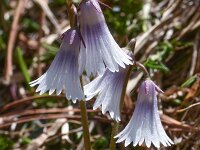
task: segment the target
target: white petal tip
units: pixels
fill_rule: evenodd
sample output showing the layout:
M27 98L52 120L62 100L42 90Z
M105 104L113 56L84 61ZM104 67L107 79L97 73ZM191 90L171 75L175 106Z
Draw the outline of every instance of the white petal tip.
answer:
M119 137L117 135L112 138L118 139L117 138Z
M78 100L73 100L71 101L75 104L77 101Z

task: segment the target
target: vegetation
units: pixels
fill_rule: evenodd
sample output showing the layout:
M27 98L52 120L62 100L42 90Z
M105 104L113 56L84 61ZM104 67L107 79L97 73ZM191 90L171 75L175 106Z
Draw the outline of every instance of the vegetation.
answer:
M60 44L60 35L69 28L69 20L65 0L34 0L30 1L22 0L0 0L0 7L0 103L0 150L21 149L27 149L29 150L40 149L56 150L75 149L79 150L83 149L83 135L82 131L80 109L78 104L74 104L70 101L66 100L64 94L59 96L45 94L41 96L35 93L35 89L30 87L28 83L40 76L45 72L55 56ZM175 143L173 146L160 149L181 149L185 150L190 149L200 149L199 138L200 114L200 12L200 2L196 0L116 0L107 1L101 0L113 9L102 6L103 11L109 28L112 34L122 48L132 39L136 39L135 54L135 59L143 64L148 70L152 78L161 88L165 93L160 96L159 103L162 123L169 136ZM93 100L87 102L87 108L92 148L97 149L109 149L110 137L114 122L110 119L109 115L102 115L100 110L92 110ZM134 85L141 81L141 72L135 68L131 75L127 89L128 92L135 90L125 96L122 114L122 120L120 123L120 131L128 122L133 112L137 95L137 90ZM125 148L123 143L118 143L116 149L146 149L143 146L135 148L131 145ZM78 5L79 1L73 0ZM84 77L83 82L88 79ZM133 80L135 84L131 84Z

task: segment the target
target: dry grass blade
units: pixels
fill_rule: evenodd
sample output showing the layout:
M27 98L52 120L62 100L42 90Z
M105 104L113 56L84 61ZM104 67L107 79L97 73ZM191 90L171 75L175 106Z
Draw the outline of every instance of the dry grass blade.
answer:
M59 25L58 21L50 9L48 5L45 1L46 0L33 0L37 3L38 3L48 17L52 23L55 27L57 32L61 35L62 34L60 25Z

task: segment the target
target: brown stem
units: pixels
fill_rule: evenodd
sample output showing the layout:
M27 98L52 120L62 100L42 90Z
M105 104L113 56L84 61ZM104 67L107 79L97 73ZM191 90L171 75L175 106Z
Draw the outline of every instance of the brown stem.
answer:
M32 101L36 99L52 98L62 99L66 99L65 98L64 96L49 96L46 95L42 96L36 96L28 97L18 100L15 101L7 104L1 107L0 108L0 113L5 112L7 110L16 106L18 106L25 103Z
M10 113L7 113L3 115L0 115L0 117L4 118L7 117L14 117L18 116L19 117L31 115L41 114L56 113L66 113L71 112L76 113L80 113L80 109L72 108L74 109L62 108L54 108L52 109L32 109L28 110L14 111ZM100 110L97 110L87 109L87 112L95 113L96 112L100 112Z
M13 72L13 65L12 67L13 61L12 59L14 46L15 44L16 38L18 31L19 25L18 27L19 20L21 16L23 11L24 11L25 1L26 0L19 0L19 1L18 5L14 14L14 20L13 20L10 33L8 43L7 53L5 65L5 74L4 79L5 77L5 82L8 83L10 82L10 77L12 76Z
M73 115L63 114L40 114L38 115L33 115L26 117L19 118L14 120L12 120L9 122L5 122L2 124L0 124L0 129L3 128L8 127L14 123L19 124L29 122L35 120L44 120L53 119L64 118L76 120L81 120L81 115L75 115L71 116ZM88 118L92 120L97 120L105 123L109 123L109 125L112 121L102 117L95 116L93 117Z
M86 106L86 102L82 100L83 101L80 101L81 116L81 119L83 128L84 144L85 150L91 150L90 135L88 124L88 119Z

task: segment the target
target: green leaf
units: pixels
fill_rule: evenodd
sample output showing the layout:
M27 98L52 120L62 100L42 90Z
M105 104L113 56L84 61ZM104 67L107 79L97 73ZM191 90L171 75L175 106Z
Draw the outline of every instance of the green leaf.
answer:
M154 61L150 59L146 59L148 60L144 63L145 66L151 68L151 69L155 69L160 70L165 72L169 72L169 70L163 63L158 61Z
M24 78L27 85L29 84L30 80L30 76L28 71L27 66L25 62L21 48L17 47L15 53L16 58L19 66Z
M29 33L37 31L39 29L40 25L36 22L29 18L24 18L22 21L23 29L25 29L25 31Z
M9 137L3 136L1 134L0 139L0 150L11 150L12 149L13 141L10 140L12 139L7 138Z
M196 80L196 76L193 76L191 77L187 80L180 86L183 88L190 87Z
M182 101L179 99L174 99L172 102L171 100L172 104L172 105L176 106L180 106Z
M24 145L26 145L30 143L31 141L31 139L27 137L23 137L22 140L21 144Z
M95 141L92 146L92 147L94 150L105 149L107 147L108 143L108 142L105 137L101 137Z
M159 49L163 51L163 50L166 51L171 51L173 49L173 45L168 41L165 41L159 44Z
M2 36L0 38L0 49L5 50L6 48L6 44Z

